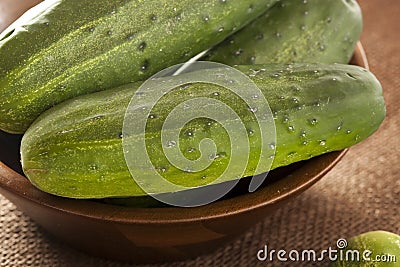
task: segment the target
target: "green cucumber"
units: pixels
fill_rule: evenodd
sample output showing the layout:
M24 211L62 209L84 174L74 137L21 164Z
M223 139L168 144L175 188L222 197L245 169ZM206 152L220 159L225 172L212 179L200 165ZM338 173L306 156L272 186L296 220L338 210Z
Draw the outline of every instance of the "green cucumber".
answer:
M390 232L384 231L373 231L356 236L350 239L346 247L337 255L344 255L336 261L332 263L328 266L333 267L394 267L399 266L400 258L400 236Z
M385 116L385 106L380 84L373 74L363 68L347 65L304 64L284 65L273 65L237 66L237 69L248 75L260 89L268 101L273 114L276 127L276 143L270 143L264 152L268 155L276 153L272 169L307 159L327 152L341 150L351 146L367 138L378 128ZM137 82L114 89L78 97L67 101L45 112L35 121L24 135L21 146L22 166L25 174L35 186L48 193L71 198L96 198L142 196L145 194L131 176L125 161L122 144L122 138L138 138L134 134L127 137L122 136L124 116L129 103L141 83ZM198 172L179 169L170 164L162 150L169 144L161 141L161 130L165 119L172 109L182 102L198 97L210 97L224 102L238 113L248 132L248 138L250 145L250 156L243 177L253 175L260 159L261 137L255 116L256 110L252 109L236 95L227 89L213 84L193 83L173 90L157 103L148 119L146 131L146 148L154 166L160 174L173 183L188 186L203 186L215 180L222 173L232 157L230 139L225 130L220 124L206 118L199 118L188 123L182 128L175 126L180 131L179 146L183 154L190 160L195 160L201 156L198 149L200 141L206 138L212 139L217 147L218 154L214 155L212 164L205 170ZM162 186L153 183L153 193L166 193ZM236 145L240 147L248 140L240 140ZM149 169L139 169L143 173L148 173ZM218 73L218 69L212 69L212 73ZM260 172L269 171L266 166ZM145 153L145 151L135 151L134 153ZM232 176L228 179L241 178Z
M362 29L362 16L360 7L355 0L312 0L282 0L276 4L263 15L241 30L233 35L210 51L206 59L230 65L303 62L336 63L348 63L353 53L356 43L360 36Z
M142 80L169 66L186 61L197 54L222 41L228 36L244 26L267 10L276 0L162 0L148 0L144 1L130 0L46 0L0 35L0 129L12 133L23 133L36 118L45 110L67 99L80 95L111 88L131 82Z

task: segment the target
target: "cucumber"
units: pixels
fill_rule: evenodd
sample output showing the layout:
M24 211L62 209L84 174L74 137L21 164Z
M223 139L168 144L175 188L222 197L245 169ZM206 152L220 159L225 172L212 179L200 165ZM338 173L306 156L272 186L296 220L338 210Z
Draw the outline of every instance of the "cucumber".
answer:
M355 0L326 0L322 2L318 0L282 0L276 4L264 14L217 46L207 54L206 60L214 61L230 65L276 63L306 62L335 63L348 63L353 53L356 43L362 33L362 16L360 7Z
M399 266L400 254L400 236L390 232L384 231L371 231L351 238L345 248L341 247L343 257L334 262L333 262L328 266L332 267L394 267ZM359 256L357 256L357 250Z
M46 0L37 6L0 35L0 129L12 133L23 133L42 112L62 101L80 95L111 88L131 82L142 80L163 69L172 65L183 62L223 40L228 36L244 26L267 10L276 0L171 0L167 1L151 0L142 1L132 0Z
M268 101L273 114L276 127L276 143L270 143L263 152L268 155L276 154L272 164L273 169L329 152L347 148L367 138L378 128L385 116L385 107L381 85L372 73L360 67L347 65L304 64L284 65L268 65L237 66L238 70L249 76L260 89ZM122 136L124 116L130 101L141 83L137 82L114 89L78 97L64 102L45 112L33 123L23 137L21 147L22 166L25 174L33 184L45 192L71 198L99 198L141 196L145 194L131 176L125 161L122 144L122 138L132 138L128 141L135 141L138 135ZM270 171L267 166L255 173L256 166L260 160L261 138L255 115L257 111L251 108L236 95L227 89L214 84L192 83L173 90L159 101L148 118L146 132L146 148L154 166L160 174L173 183L192 187L203 186L213 181L222 174L232 157L230 139L221 124L207 118L198 118L187 123L183 128L173 126L180 130L179 147L187 159L194 160L200 158L199 146L201 139L210 138L216 143L218 154L213 155L212 164L203 171L193 172L173 167L166 158L162 149L172 144L161 140L161 130L166 117L174 107L183 102L198 97L207 97L222 101L238 113L247 130L250 147L249 159L243 177ZM153 193L167 193L163 187L153 183ZM240 140L235 145L240 148L248 140ZM147 174L149 169L140 169L141 173ZM234 180L240 178L232 175L229 179ZM212 69L212 73L218 73L218 69ZM136 150L132 153L146 153Z

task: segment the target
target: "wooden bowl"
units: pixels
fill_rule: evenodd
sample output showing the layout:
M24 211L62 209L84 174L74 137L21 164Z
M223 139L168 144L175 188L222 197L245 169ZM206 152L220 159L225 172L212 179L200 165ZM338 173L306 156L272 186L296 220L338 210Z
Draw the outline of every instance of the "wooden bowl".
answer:
M339 162L345 154L346 150L327 154L299 163L272 171L260 189L253 193L247 193L249 179L244 179L223 199L203 207L193 208L136 208L111 205L88 200L77 200L58 197L45 193L32 186L22 173L20 164L19 149L21 137L0 132L0 193L7 198L51 234L68 244L80 250L96 256L137 263L151 263L183 260L212 252L234 239L246 230L267 216L271 216L274 211L314 184ZM359 42L351 63L368 68L367 58ZM26 0L25 5L30 6Z
M62 198L45 193L32 186L22 174L19 155L20 136L9 135L0 131L0 192L20 209L50 233L71 246L95 256L138 263L150 263L183 260L211 252L231 241L247 229L267 216L271 216L274 211L314 184L339 162L345 154L346 150L330 153L299 163L272 171L260 189L253 193L247 193L249 179L245 178L223 199L205 206L196 208L136 208L111 205L88 200L78 200ZM360 42L355 52L352 63L362 66L369 67Z

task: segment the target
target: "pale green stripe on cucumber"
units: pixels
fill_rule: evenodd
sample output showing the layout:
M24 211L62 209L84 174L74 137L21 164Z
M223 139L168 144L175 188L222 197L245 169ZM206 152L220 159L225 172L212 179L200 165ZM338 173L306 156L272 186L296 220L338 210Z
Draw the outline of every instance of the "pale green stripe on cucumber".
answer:
M184 62L199 53L222 41L227 37L244 26L267 10L277 0L161 0L148 0L144 1L130 0L111 1L107 0L59 0L52 10L36 18L34 23L30 22L16 29L0 41L0 129L13 133L23 133L41 113L52 106L72 97L114 87L131 82L142 80L163 69L175 64Z
M265 13L240 31L234 34L210 51L206 59L230 65L276 63L306 62L333 63L348 63L353 53L357 41L361 35L362 27L362 16L360 7L355 0L281 0Z
M385 116L385 107L381 86L373 74L360 67L336 64L332 65L316 64L272 65L237 66L239 70L248 75L261 90L268 101L274 116L277 136L276 143L269 144L266 153L276 151L272 169L307 159L327 152L341 150L351 146L367 138L378 128ZM71 99L43 113L28 130L22 140L21 151L23 170L32 183L42 190L52 194L73 198L99 198L141 196L145 195L131 176L125 162L122 145L122 129L125 112L130 100L141 83L134 83L117 88ZM219 154L209 168L201 172L193 172L183 171L172 166L164 156L160 137L163 121L172 109L183 101L197 97L211 97L224 102L238 113L247 129L250 145L250 158L244 176L253 175L259 159L261 144L261 137L253 111L233 93L224 88L210 84L196 83L172 90L154 109L147 125L146 144L153 164L162 175L172 182L188 186L201 186L211 182L225 170L231 156L229 137L221 125L204 118L191 121L182 129L180 148L186 157L193 160L199 157L198 144L205 138L212 138L217 146ZM156 184L152 188L159 193L164 193L163 188ZM261 172L269 171L261 168Z

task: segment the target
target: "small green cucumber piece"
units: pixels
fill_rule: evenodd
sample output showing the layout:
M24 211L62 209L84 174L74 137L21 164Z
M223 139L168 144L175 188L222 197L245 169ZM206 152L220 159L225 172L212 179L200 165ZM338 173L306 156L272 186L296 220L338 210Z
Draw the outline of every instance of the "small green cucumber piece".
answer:
M43 2L30 13L30 19L16 23L0 36L0 129L12 133L23 133L36 118L45 110L67 99L80 95L111 88L131 82L142 80L163 69L185 61L218 43L256 18L268 9L277 0L235 0L231 1L209 0L118 0L114 1L104 0L48 0Z
M342 252L343 256L343 260L339 260L335 262L331 263L330 267L397 267L400 263L400 236L391 232L383 231L374 231L359 235L350 239L346 248ZM359 251L359 258L352 257L354 251Z
M360 7L355 0L306 0L281 0L264 14L244 28L230 37L210 51L206 59L230 65L276 63L308 62L331 63L348 63L353 53L357 41L361 35L362 27L362 16Z
M347 65L302 64L286 65L267 65L237 66L238 70L249 76L269 102L276 128L276 143L269 143L264 152L272 157L276 149L276 154L272 164L273 169L329 152L344 149L360 142L375 132L385 117L385 107L381 85L372 73L360 67ZM79 97L66 101L43 113L32 125L24 135L21 146L21 153L23 170L32 183L45 192L71 198L99 198L141 196L146 195L131 176L125 161L122 144L122 138L138 139L137 135L122 136L123 122L129 102L141 84L137 82L109 90ZM228 105L238 114L247 130L250 148L249 159L243 177L253 175L260 158L262 139L255 114L257 110L250 107L235 94L227 89L213 84L193 83L174 89L160 100L152 110L147 122L145 139L147 151L154 166L163 177L173 183L190 187L204 186L212 182L224 172L232 156L230 137L220 123L206 118L200 118L190 121L182 128L175 126L180 133L179 139L181 152L191 161L200 158L199 143L206 138L213 140L217 147L218 154L214 155L212 164L205 170L198 172L176 168L167 159L163 149L171 145L168 140L161 141L161 131L164 122L172 109L183 102L198 97L214 98ZM153 192L166 193L163 187L157 184L152 184ZM242 140L234 145L245 147L246 140ZM138 171L145 174L152 171L144 168ZM269 171L267 164L264 169L260 168L260 173ZM240 178L228 174L229 179L234 180ZM130 153L145 153L145 151L135 151Z

